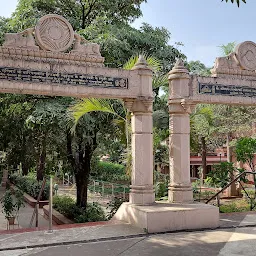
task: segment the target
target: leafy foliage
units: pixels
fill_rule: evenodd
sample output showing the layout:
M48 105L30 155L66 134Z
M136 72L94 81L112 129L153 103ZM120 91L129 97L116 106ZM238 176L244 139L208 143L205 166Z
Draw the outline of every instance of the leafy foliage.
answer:
M178 48L168 43L171 36L170 32L166 28L160 27L155 28L148 24L144 23L140 29L136 29L127 24L116 25L112 25L106 20L102 18L93 23L85 29L80 31L80 34L84 36L87 40L99 43L101 47L101 52L105 59L105 65L112 67L122 67L131 56L135 56L142 53L148 56L158 59L161 63L161 70L164 75L171 70L177 58L186 59L185 55L180 52ZM135 59L133 59L134 64Z
M230 178L233 173L235 169L233 165L233 163L227 162L220 162L222 163L213 165L213 167L212 171L208 174L208 178L207 179L208 183L214 186L220 187L222 188L226 186L231 180Z
M210 68L207 68L204 64L199 61L191 61L186 64L188 65L186 65L191 74L203 76L209 76L211 75Z
M127 201L127 200L120 197L114 197L108 204L107 208L111 210L110 211L107 216L107 219L110 220L115 214L122 204L123 203Z
M156 198L160 198L168 195L168 184L166 184L163 182L158 182L155 187L155 190Z
M53 199L53 208L68 218L75 221L76 223L93 222L98 221L102 221L106 220L105 212L99 204L94 202L92 203L88 203L86 209L82 207L77 206L75 202L71 197L65 196L54 196Z
M34 198L35 199L37 199L38 196L42 186L42 181L40 181L38 182L35 177L29 176L22 176L16 173L10 175L10 182L12 183L22 191L28 194ZM41 200L48 200L49 198L49 181L47 181L45 185L45 187L42 194Z
M226 45L222 45L218 47L221 49L222 53L223 56L227 56L233 52L234 52L236 44L236 42L231 42Z
M255 167L253 161L256 151L256 139L245 137L246 138L241 138L237 140L236 147L236 153L237 159L238 161L242 161L243 163L247 163L251 169L251 171L255 171Z
M130 179L130 177L126 175L125 167L126 166L109 162L94 161L92 165L91 175L93 179L94 179L111 182L120 181L129 181Z
M100 17L106 18L110 24L132 21L141 15L140 4L146 1L142 0L129 0L125 1L119 0L84 0L80 1L74 0L20 0L12 17L11 25L21 30L33 26L38 18L50 13L57 14L66 17L71 23L75 30L83 29L89 25Z
M24 206L23 196L23 192L18 189L14 189L12 192L10 189L7 189L1 199L2 207L3 208L2 211L5 215L5 218L15 217L19 211L22 206Z

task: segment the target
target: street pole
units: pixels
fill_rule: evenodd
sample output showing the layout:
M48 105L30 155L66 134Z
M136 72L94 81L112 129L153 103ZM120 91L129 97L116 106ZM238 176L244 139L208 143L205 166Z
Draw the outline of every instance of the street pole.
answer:
M52 227L52 193L53 195L52 186L52 177L50 174L50 188L49 203L49 228L48 232L51 233L53 232Z

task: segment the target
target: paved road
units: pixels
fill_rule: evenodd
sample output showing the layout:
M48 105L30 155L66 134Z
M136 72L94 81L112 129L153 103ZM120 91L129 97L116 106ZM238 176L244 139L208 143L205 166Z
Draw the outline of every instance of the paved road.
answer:
M233 256L237 255L244 256L256 256L256 228L250 228L245 228L218 230L213 231L195 232L179 233L156 235L141 237L126 239L122 239L90 243L85 244L81 243L71 245L29 249L12 251L4 251L0 252L0 256L19 256L24 255L51 256L103 256L146 256L150 255L173 256Z

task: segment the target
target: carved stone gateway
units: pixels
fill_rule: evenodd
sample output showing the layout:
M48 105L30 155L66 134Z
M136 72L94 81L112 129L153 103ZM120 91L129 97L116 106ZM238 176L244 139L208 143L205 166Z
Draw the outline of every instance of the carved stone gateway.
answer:
M104 66L104 59L101 55L99 45L87 41L74 31L67 20L57 15L50 14L42 17L34 28L30 28L20 33L10 33L5 35L5 42L0 48L0 93L38 94L56 96L117 98L123 99L126 107L132 112L132 144L133 166L131 181L130 201L122 205L114 217L119 220L123 220L145 229L149 232L206 228L216 228L219 224L219 213L218 208L207 205L194 203L190 179L190 147L189 143L190 129L189 115L196 103L215 103L249 105L256 105L256 45L252 42L245 42L239 45L235 52L226 57L217 58L212 73L212 77L191 76L182 61L178 61L169 75L169 94L170 134L170 180L168 196L170 202L166 203L155 202L153 179L153 147L152 124L152 104L153 100L152 83L152 72L144 59L140 57L133 70L111 69Z
M62 17L54 14L50 14L40 18L35 28L31 28L19 33L10 33L5 35L5 42L0 48L0 93L37 94L55 96L69 96L81 98L86 97L118 98L124 100L126 106L132 113L132 139L133 167L130 198L130 205L149 205L153 204L155 199L153 183L153 168L152 105L153 101L152 82L152 72L141 55L133 70L111 69L104 66L104 59L101 55L99 45L95 43L89 42L75 32L68 21Z

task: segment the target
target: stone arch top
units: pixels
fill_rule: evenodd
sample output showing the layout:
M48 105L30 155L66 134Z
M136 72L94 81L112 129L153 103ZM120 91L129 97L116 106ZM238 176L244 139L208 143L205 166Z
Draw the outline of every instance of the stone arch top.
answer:
M81 98L85 97L112 98L124 99L127 104L134 110L137 103L132 106L136 99L144 103L148 101L152 104L153 91L152 90L152 71L141 56L132 71L128 70L104 67L104 57L101 56L99 44L89 42L74 31L71 25L64 17L54 14L49 14L39 19L35 27L27 29L19 33L9 33L5 34L5 40L2 46L0 46L0 93L38 94L56 96L69 96ZM147 102L145 108L140 111L148 111Z
M83 62L91 63L90 66L103 66L104 58L101 56L99 44L89 42L74 31L71 25L64 17L54 14L48 14L39 19L35 27L27 29L19 33L9 33L5 34L5 40L3 44L3 48L13 49L11 53L26 55L33 57L34 56L44 56L42 57L52 56L49 52L57 53L53 57L57 59L74 60L79 60ZM43 54L42 52L48 52L48 54ZM0 53L4 50L0 49Z
M216 58L215 62L214 67L211 71L213 77L227 77L227 76L235 78L239 76L241 78L246 79L255 80L256 76L256 45L254 42L250 41L246 41L236 46L235 51L229 55L225 57L220 57Z
M190 105L201 103L227 104L232 105L247 105L256 106L256 43L249 41L245 41L237 46L233 52L227 56L216 58L215 64L211 72L212 76L208 77L190 75L188 71L184 66L183 61L178 61L169 74L170 86L170 102L174 103L179 102L183 104L186 102ZM182 85L178 81L182 81Z

